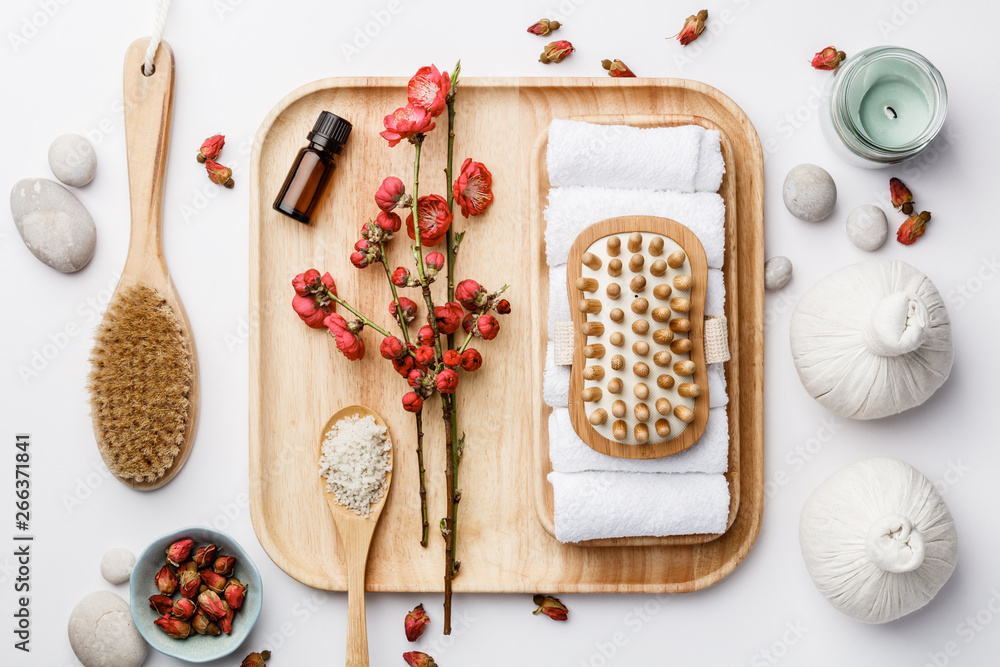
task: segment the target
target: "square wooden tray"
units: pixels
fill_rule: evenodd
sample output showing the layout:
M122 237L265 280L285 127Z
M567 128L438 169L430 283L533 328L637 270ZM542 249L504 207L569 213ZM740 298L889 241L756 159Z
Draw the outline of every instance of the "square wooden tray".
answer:
M469 156L490 166L497 200L486 215L457 224L470 231L459 258L459 274L495 286L508 281L514 312L503 319L501 336L479 347L487 362L475 376L467 376L459 393L459 420L468 438L462 465L458 556L464 564L455 584L456 592L684 592L709 586L733 570L750 549L759 531L763 490L763 359L762 152L754 129L739 107L715 89L696 82L668 79L467 79L461 83L455 160ZM696 114L719 124L733 143L737 163L740 261L739 386L742 414L740 421L740 508L733 526L720 538L701 545L609 548L562 545L544 531L535 509L532 458L536 438L545 437L547 409L540 398L547 314L541 297L545 263L540 212L531 200L530 163L534 140L553 118L587 114ZM418 501L412 416L401 410L402 382L376 353L378 339L365 332L369 353L362 362L347 362L323 333L305 328L291 310L291 277L310 267L332 272L341 295L386 325L389 296L382 275L354 269L347 259L362 223L377 212L372 198L382 178L393 173L408 181L413 153L405 143L391 150L379 136L382 118L405 100L406 78L354 78L318 80L282 99L264 121L255 141L251 179L251 242L250 488L252 520L260 542L275 563L299 581L321 589L345 590L346 578L341 549L318 478L315 444L324 423L341 406L362 403L381 412L395 440L394 480L371 550L367 582L370 591L431 592L442 590L443 542L432 532L429 548L419 547ZM271 204L295 154L320 111L326 109L348 118L355 125L329 193L310 227L272 211ZM439 419L425 418L431 524L444 515L442 429ZM422 193L444 192L445 133L439 129L428 135L423 154ZM390 261L407 266L405 241L392 248Z

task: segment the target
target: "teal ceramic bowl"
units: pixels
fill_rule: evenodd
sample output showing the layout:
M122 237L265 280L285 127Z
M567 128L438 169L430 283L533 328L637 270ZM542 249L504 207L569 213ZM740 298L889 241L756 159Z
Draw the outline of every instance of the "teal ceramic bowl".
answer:
M262 607L263 590L259 572L249 556L235 540L224 533L201 527L190 527L167 534L152 542L138 558L130 577L130 602L132 618L140 633L151 647L164 654L191 663L204 663L222 658L234 652L246 639L259 617ZM153 623L160 615L149 605L149 597L159 593L154 580L156 574L165 563L165 552L172 543L185 538L193 539L198 547L210 544L218 545L221 554L237 557L234 576L247 586L247 594L243 604L234 616L232 634L215 636L193 634L185 640L173 639Z

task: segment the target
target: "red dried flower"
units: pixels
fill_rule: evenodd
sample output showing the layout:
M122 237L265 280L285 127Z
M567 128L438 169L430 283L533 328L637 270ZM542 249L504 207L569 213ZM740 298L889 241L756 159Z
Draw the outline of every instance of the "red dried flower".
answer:
M541 613L557 621L563 621L567 620L568 614L568 609L556 598L549 596L535 595L532 602L537 605L537 609L532 613L535 615Z
M696 15L692 15L687 18L681 31L677 36L682 46L686 46L699 37L705 29L705 22L708 18L708 14L707 10L701 10Z
M814 55L811 64L816 70L836 70L846 58L846 54L842 51L838 51L834 46L829 46Z
M445 262L445 258L443 254L439 252L432 252L425 256L425 263L429 274L434 275L442 269Z
M432 327L428 325L424 325L418 330L417 337L417 344L422 345L433 346L435 337Z
M467 158L463 163L459 174L453 186L454 200L459 204L462 213L466 218L482 214L493 201L494 197L492 191L492 174L482 163L474 162L471 158Z
M432 657L425 653L416 651L403 653L403 658L410 667L437 667L437 665Z
M407 95L409 103L425 110L432 117L437 117L446 109L446 99L451 87L451 78L447 72L441 72L433 65L420 68L410 80L407 89Z
M332 313L324 319L324 323L334 337L336 342L337 347L346 358L350 360L361 360L364 356L365 350L363 341L360 336L353 332L344 318L338 314Z
M217 557L218 551L218 547L212 543L198 548L193 557L197 569L203 569L212 565ZM318 271L310 270L311 272L315 272L318 278ZM325 274L324 279L330 276ZM332 286L332 277L329 282Z
M265 661L270 659L271 655L270 652L265 650L260 653L252 653L245 658L239 667L265 667Z
M468 372L473 372L477 370L482 366L483 360L481 354L474 348L468 348L462 353L461 360L461 364L463 369Z
M231 189L235 185L232 176L232 170L218 163L212 159L207 159L205 165L209 179L214 183Z
M380 211L374 223L377 225L383 230L391 233L398 232L401 227L401 219L397 214L390 212Z
M546 18L542 18L527 29L529 33L540 36L546 36L558 29L562 25L557 21L551 21Z
M234 616L235 612L231 607L227 612L223 618L219 619L219 625L222 632L228 635L232 633L232 623Z
M434 315L437 322L439 333L447 335L455 332L461 324L464 313L460 304L456 302L450 302L442 306L437 306L434 310Z
M545 64L552 63L556 63L560 62L573 52L575 49L569 41L563 40L559 40L550 43L544 47L543 52L538 61Z
M897 241L904 245L911 245L926 232L926 223L930 221L932 215L928 212L924 211L919 214L911 216L901 225L897 232Z
M176 590L179 582L177 577L169 565L163 565L155 576L155 582L161 594L169 596L173 594Z
M511 310L511 306L508 300L502 299L498 302L497 302L495 307L497 312L502 315L510 314Z
M612 60L606 59L601 62L603 68L608 71L609 76L616 78L633 78L636 76L628 67L624 62L618 59Z
M449 394L454 393L457 388L459 381L459 376L454 370L447 368L438 373L435 382L437 389L443 394Z
M154 625L162 629L166 634L175 639L185 639L191 634L191 624L184 620L164 616L154 621Z
M472 311L478 310L482 306L484 299L488 296L479 283L475 280L467 279L462 281L455 287L455 297L467 310Z
M421 603L407 614L404 620L404 629L406 637L409 642L415 642L423 633L427 624L429 624L430 620Z
M406 354L406 349L401 341L396 336L390 336L383 339L380 345L380 355L384 358L390 360L399 359L402 355Z
M166 557L167 561L175 566L179 566L181 562L186 561L196 543L191 539L182 539L170 545L166 551Z
M196 597L202 584L201 577L197 570L182 570L179 574L179 582L178 589L181 595L186 598L193 599Z
M213 571L217 574L226 577L230 577L234 570L237 559L233 556L220 556L213 562Z
M484 314L477 319L477 330L482 337L487 340L493 340L498 334L500 329L500 325L497 319L491 314Z
M211 590L208 590L198 595L198 607L208 616L212 619L217 621L224 617L229 610L227 604L221 599L217 593Z
M392 274L391 280L394 285L398 287L406 287L410 279L410 272L404 267L397 267Z
M402 401L404 409L408 412L415 413L420 412L423 406L423 400L419 395L414 392L409 392L403 396Z
M435 353L432 347L425 345L421 345L416 349L415 354L416 362L425 366L431 365L435 359Z
M157 594L159 595L154 595L149 598L150 608L162 615L167 614L173 609L173 601L168 595Z
M225 136L218 134L206 139L202 144L197 155L197 159L199 163L204 163L209 159L214 159L218 157L222 150L225 144Z
M462 362L462 355L457 351L453 349L449 349L443 353L442 358L444 365L453 368L458 367Z
M242 606L247 590L247 586L243 584L237 579L233 578L228 581L224 590L224 599L231 610L238 609Z
M407 324L411 323L416 317L417 303L406 297L399 297L398 301L402 312L404 322ZM396 319L396 304L395 300L390 302L388 312Z
M434 246L444 237L452 221L452 215L445 199L438 195L428 195L420 197L417 206L421 237L421 245L426 246ZM413 219L412 210L406 219L407 231L409 238L416 240Z
M222 595L227 582L227 578L209 569L204 569L199 572L203 585L220 595Z
M894 177L890 179L890 188L891 202L894 207L909 216L913 214L913 197L911 191L903 183L900 179Z
M399 108L384 118L385 130L379 134L388 141L390 147L396 146L401 140L409 138L417 134L422 134L433 130L435 126L432 117L425 109L413 104L408 104L404 107Z
M188 620L194 615L197 610L195 603L190 599L183 597L173 602L170 614L173 618L184 620Z
M376 193L374 198L378 207L385 212L391 212L404 199L405 193L405 188L403 182L398 177L390 176L383 181Z

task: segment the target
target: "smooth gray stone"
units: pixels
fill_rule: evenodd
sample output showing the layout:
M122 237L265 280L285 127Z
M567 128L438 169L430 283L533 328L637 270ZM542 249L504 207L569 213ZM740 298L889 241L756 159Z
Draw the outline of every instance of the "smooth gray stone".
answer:
M792 263L787 257L781 256L777 256L770 259L765 262L765 289L770 290L776 290L785 286L790 280L792 273Z
M10 198L11 212L17 229L25 245L40 261L57 270L66 273L76 272L85 267L93 256L96 245L96 227L93 219L82 203L65 187L51 180L40 178L19 180L13 187Z
M69 641L74 652L84 667L140 667L147 657L148 646L133 622L128 603L112 592L98 591L88 595L79 602L70 615L68 626Z
M810 222L818 222L828 217L832 212L836 203L837 193L835 182L828 172L814 164L801 164L791 169L783 183L783 200L789 212L798 219Z
M873 205L861 205L852 210L847 219L846 226L847 235L853 244L862 250L873 251L881 247L887 239L888 233L888 223L885 213L880 207Z
M58 180L67 185L81 187L90 183L96 174L97 166L96 152L91 144L85 137L74 134L66 134L55 139L49 147L48 159L51 170Z
M100 566L101 574L109 583L116 584L121 584L128 581L136 561L135 555L129 550L122 548L112 548L103 555Z

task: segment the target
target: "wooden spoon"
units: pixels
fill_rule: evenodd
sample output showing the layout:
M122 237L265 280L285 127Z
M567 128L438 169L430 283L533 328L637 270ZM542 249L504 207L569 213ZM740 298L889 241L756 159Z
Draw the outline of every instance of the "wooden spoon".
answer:
M341 504L333 493L326 492L326 478L320 477L324 492L343 547L348 579L348 620L346 654L346 667L368 667L369 663L366 624L365 599L365 575L370 543L387 498L392 476L391 467L393 459L390 435L387 428L385 438L390 445L389 456L390 471L386 475L385 490L381 498L372 505L368 517L358 515ZM376 412L364 406L354 405L339 410L331 417L323 428L320 438L320 457L327 432L341 419L354 415L359 417L372 416L378 425L385 427L385 422Z

